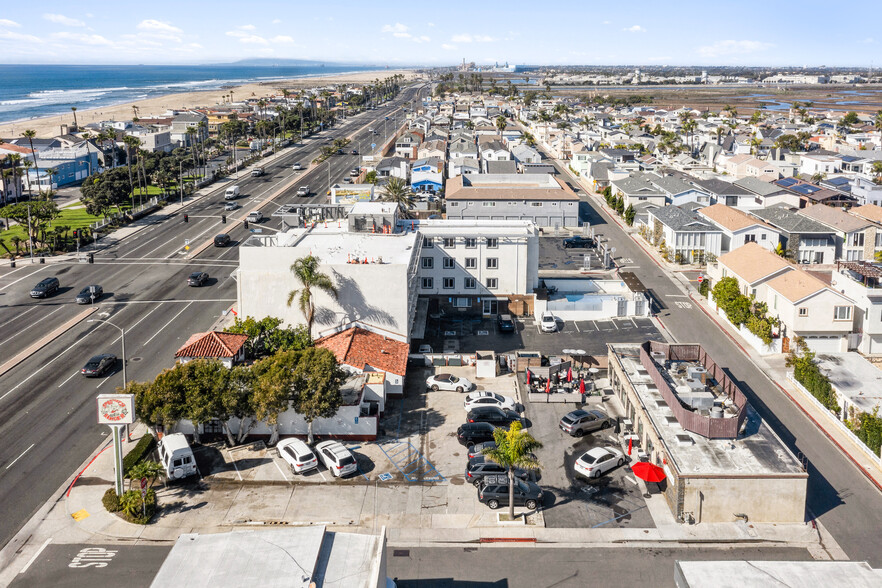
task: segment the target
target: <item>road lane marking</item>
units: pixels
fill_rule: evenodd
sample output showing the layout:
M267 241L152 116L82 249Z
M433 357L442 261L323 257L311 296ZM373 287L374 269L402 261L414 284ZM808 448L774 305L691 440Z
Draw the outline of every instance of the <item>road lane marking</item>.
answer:
M9 469L31 449L35 446L35 444L31 444L28 448L21 453L18 457L5 467L7 471Z
M10 283L0 287L0 291L4 290L8 287L13 285L25 279L29 278L38 273L48 268L50 266L43 266L38 269L32 273L22 277ZM24 267L20 269L27 269ZM17 271L19 270L14 270Z
M60 384L59 384L58 388L62 388L67 382L78 374L82 372L76 370L73 374L66 379Z
M239 479L241 482L243 479L239 470L236 464L236 462L235 458L232 454L228 448L228 453L236 471Z
M25 565L20 571L19 574L24 574L48 545L52 541L51 537L46 540L32 557L28 561Z
M175 320L176 320L178 316L188 309L192 302L190 302L173 317L164 325L158 330L141 346L142 348L149 344L160 332Z

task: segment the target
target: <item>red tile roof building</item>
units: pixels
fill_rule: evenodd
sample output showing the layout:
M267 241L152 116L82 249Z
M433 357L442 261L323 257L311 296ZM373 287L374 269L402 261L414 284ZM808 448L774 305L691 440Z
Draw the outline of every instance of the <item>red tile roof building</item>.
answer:
M175 358L202 358L225 359L235 361L240 361L244 359L244 344L249 339L247 335L212 331L193 334L175 354Z
M366 366L370 366L374 369L405 376L409 347L407 343L391 339L359 327L355 327L314 341L316 346L328 349L334 353L339 363L361 370Z

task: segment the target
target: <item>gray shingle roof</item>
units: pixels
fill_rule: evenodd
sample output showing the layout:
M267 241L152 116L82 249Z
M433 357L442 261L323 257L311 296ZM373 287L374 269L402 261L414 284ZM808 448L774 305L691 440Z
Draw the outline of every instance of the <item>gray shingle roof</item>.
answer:
M768 182L763 181L755 177L744 177L734 182L734 184L760 196L768 196L774 194L786 192L778 186Z
M828 234L832 232L830 228L814 220L808 218L793 211L783 208L771 207L761 209L751 210L750 213L773 226L789 233L823 233Z
M652 184L653 184L666 193L672 195L683 193L691 190L695 190L697 188L677 178L668 176L665 176L660 178L650 180Z
M698 187L717 195L729 195L738 196L736 195L752 196L753 193L739 186L714 178L703 180L695 180L694 183Z
M673 230L681 232L720 232L720 229L698 218L695 214L688 212L677 206L665 206L650 211L649 214Z

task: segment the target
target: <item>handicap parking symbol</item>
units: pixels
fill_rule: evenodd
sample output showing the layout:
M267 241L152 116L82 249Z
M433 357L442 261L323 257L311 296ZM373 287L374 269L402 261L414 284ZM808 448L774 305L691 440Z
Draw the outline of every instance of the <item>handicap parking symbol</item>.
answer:
M392 474L388 473L383 473L378 476L379 480L382 481L388 481L392 479L393 478Z

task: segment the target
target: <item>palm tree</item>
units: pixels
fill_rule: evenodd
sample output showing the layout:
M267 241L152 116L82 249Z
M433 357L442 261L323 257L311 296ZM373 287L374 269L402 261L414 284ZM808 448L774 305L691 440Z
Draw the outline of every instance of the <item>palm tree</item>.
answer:
M196 152L195 137L197 133L197 128L190 126L186 129L186 133L188 137L188 141L195 170L198 166L196 158Z
M875 161L872 165L871 169L874 176L874 183L878 185L882 183L882 161Z
M33 158L33 164L35 168L36 173L36 177L38 185L38 194L40 190L40 176L39 167L37 161L36 153L34 149L32 140L36 137L36 130L28 129L23 132L22 136L27 138L29 142L31 150L31 154ZM31 183L29 177L28 185L29 183L29 192Z
M382 200L396 203L401 211L403 218L408 218L408 211L413 205L413 195L409 186L403 178L393 177L387 181L382 190Z
M89 176L91 176L93 172L92 168L91 155L89 145L89 139L91 138L91 134L85 131L82 135L87 151L87 155L89 171Z
M45 195L46 199L49 200L53 192L54 177L58 174L57 170L51 168L46 170L46 175L49 181L48 189Z
M134 184L132 174L132 166L133 149L137 150L136 142L140 145L140 141L135 137L131 135L124 137L123 141L126 147L126 156L132 203L133 208L134 206ZM140 174L138 179L140 187Z
M29 178L29 169L34 165L33 161L29 159L22 160L22 166L25 171L24 176ZM29 179L27 189L28 187L28 200L32 200L32 184Z
M515 468L530 469L538 469L540 464L537 458L532 454L533 450L542 447L541 443L531 436L529 432L524 430L520 422L514 422L507 431L499 427L494 432L495 448L486 449L482 452L486 458L506 468L508 472L509 484L509 517L514 520L514 499Z
M77 129L78 129L78 125L76 115L77 107L73 106L72 105L71 109L73 113L74 121L74 128Z
M126 474L130 481L129 489L131 490L135 480L139 480L142 478L148 478L148 485L152 484L155 479L164 475L165 471L164 467L160 463L150 460L145 460L138 463L131 467Z
M321 290L336 299L338 295L338 289L329 276L318 270L319 258L310 255L295 261L290 268L301 284L301 288L290 291L287 300L287 306L291 306L296 297L298 301L298 305L306 320L308 333L312 337L312 327L315 317L314 288Z
M495 125L498 130L502 134L507 124L505 117L503 115L499 115L495 120Z

